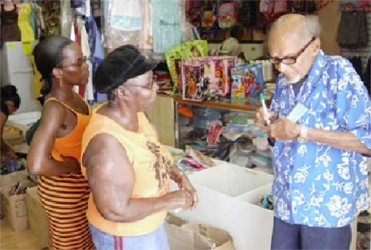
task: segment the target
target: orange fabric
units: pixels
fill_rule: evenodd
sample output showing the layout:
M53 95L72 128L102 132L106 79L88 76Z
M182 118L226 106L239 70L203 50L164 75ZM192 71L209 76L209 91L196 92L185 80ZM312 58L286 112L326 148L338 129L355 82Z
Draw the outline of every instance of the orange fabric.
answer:
M75 111L70 107L61 101L55 98L49 98L46 102L52 101L56 101L62 104L77 116L78 121L75 128L69 134L65 136L60 138L56 138L53 150L52 155L56 160L62 160L60 155L66 156L73 157L80 160L81 150L81 145L82 135L90 119L90 115L86 115L79 113ZM91 113L90 108L89 109L89 113ZM89 107L87 103L87 107Z
M94 112L88 126L85 131L83 138L82 147L83 153L90 141L94 136L104 133L115 137L126 151L135 173L136 179L131 196L133 198L156 197L162 196L169 191L170 167L173 162L171 155L158 141L157 136L155 131L143 113L138 113L139 127L138 132L134 132L124 129L114 121L107 117ZM103 232L118 236L127 236L142 235L156 230L163 222L167 212L168 211L164 211L150 215L137 222L129 223L118 223L106 220L97 210L91 195L90 194L87 213L88 221Z
M49 226L49 239L51 249L93 249L93 243L87 221L86 216L86 212L90 190L86 178L80 173L62 175L48 177L40 175L38 189L39 196L47 217ZM77 124L73 131L64 137L56 139L53 150L53 158L60 159L59 155L74 157L80 161L82 135L88 123L90 115L90 108L89 115L80 114L58 99L51 98L46 101L56 101L60 103L77 115Z

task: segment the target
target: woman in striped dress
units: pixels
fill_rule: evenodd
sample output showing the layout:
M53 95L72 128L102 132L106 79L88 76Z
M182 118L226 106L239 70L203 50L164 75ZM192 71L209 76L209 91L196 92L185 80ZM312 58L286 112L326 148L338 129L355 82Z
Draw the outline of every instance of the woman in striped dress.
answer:
M38 191L42 204L46 213L49 225L49 241L51 249L92 249L93 245L86 218L86 212L88 197L90 192L87 180L81 175L80 160L82 135L88 123L90 116L90 109L86 102L77 94L73 90L74 85L85 86L89 75L88 66L79 46L67 38L61 37L53 37L38 43L33 52L37 68L43 77L44 83L41 93L45 98L41 120L32 140L27 160L27 165L31 173L40 176L39 180Z

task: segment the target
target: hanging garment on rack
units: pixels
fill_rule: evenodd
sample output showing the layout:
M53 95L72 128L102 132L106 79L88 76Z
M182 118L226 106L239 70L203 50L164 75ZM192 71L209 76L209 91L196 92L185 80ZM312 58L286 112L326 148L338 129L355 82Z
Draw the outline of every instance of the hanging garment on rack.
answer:
M141 5L140 1L136 0L113 0L112 6L111 19L111 24L112 28L119 30L128 31L132 31L141 30L143 25L142 16Z
M31 41L35 40L35 36L29 20L30 20L31 11L31 7L29 3L24 3L20 6L22 6L18 14L18 25L21 32L21 40L22 42Z
M61 35L66 37L70 37L70 34L72 23L73 12L71 6L71 2L69 1L62 1L61 4L62 4L61 13Z
M100 43L99 44L95 43L98 41L100 42L98 30L95 21L94 17L92 16L90 0L86 0L86 13L84 25L81 29L85 28L85 31L88 49L87 56L91 59L87 61L89 68L89 76L88 81L86 85L85 95L85 99L90 103L94 103L95 97L94 99L93 76L93 72L95 72L94 65L98 66L99 63L103 60L104 56L102 48ZM96 52L98 54L100 49L101 54L97 56ZM95 36L98 35L98 39L97 36Z
M42 13L42 9L38 4L34 3L35 14L37 27L37 32L34 34L36 35L35 38L36 40L40 40L40 39L43 34L42 34L45 29L45 26L43 17Z
M34 99L38 99L41 95L40 91L42 87L43 84L41 79L42 79L41 73L38 70L35 63L34 58L32 55L31 60L31 64L34 76L33 83L33 97Z
M364 78L364 83L365 85L368 90L370 97L371 95L371 55L368 60L367 66L365 71Z
M13 7L13 9L9 11L5 9L3 4L1 4L1 13L0 19L1 17L1 22L0 47L2 47L4 43L4 42L15 41L20 41L21 39L21 35L20 30L18 26L18 16L17 7L14 3Z
M32 30L34 34L35 40L37 36L37 30L36 15L35 10L34 3L30 3L31 11L29 16L29 20Z
M352 64L354 68L358 74L361 78L363 80L364 80L363 77L362 60L361 56L355 56L351 58L349 58L349 60Z
M111 50L123 45L127 44L131 44L135 46L140 47L143 39L143 22L142 18L144 15L145 11L143 8L143 1L136 1L134 2L136 15L135 17L131 16L124 16L124 14L120 14L120 12L122 5L127 6L126 4L128 4L134 0L112 0L114 1L109 1L107 7L105 4L106 11L107 10L105 30L105 43L107 47ZM137 19L138 16L140 16L142 20ZM138 5L140 6L138 10Z
M367 21L365 12L361 11L343 11L341 15L341 19L338 30L337 39L338 44L342 47L353 48L357 48L367 46L368 41L367 38Z
M157 53L163 53L167 50L176 45L180 44L182 40L182 36L180 24L180 0L173 0L169 1L159 0L152 0L153 16L153 51Z
M88 38L92 63L93 65L93 71L95 72L96 69L104 58L104 53L100 37L100 34L94 18L92 17L94 16L90 16L86 18L85 23L86 29L88 34Z
M42 0L42 5L43 15L45 23L45 36L47 37L56 36L60 35L61 26L60 25L60 21L61 11L60 13L61 7L61 2L59 1L54 1Z

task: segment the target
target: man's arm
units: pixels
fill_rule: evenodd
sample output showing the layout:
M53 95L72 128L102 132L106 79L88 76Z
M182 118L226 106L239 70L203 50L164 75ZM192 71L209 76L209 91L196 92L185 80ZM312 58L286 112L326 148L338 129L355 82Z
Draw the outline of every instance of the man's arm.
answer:
M350 132L344 131L333 131L323 130L312 128L308 128L308 140L316 142L321 143L341 149L345 150L354 151L364 154L371 154L371 149L367 148L362 142L360 142L356 136ZM302 125L297 124L292 122L285 117L281 117L266 128L270 136L271 137L280 140L293 140L299 137Z

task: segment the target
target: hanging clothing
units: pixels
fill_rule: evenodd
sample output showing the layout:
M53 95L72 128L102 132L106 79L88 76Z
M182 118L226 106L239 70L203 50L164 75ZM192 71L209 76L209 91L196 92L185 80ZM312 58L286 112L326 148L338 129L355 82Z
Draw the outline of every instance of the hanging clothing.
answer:
M38 193L49 224L49 236L51 249L93 249L93 244L86 217L87 204L90 191L88 182L81 173L75 173L56 176L40 176L38 187ZM60 155L68 157L73 157L80 161L82 136L90 118L90 108L88 116L77 112L73 109L61 101L55 98L50 98L46 101L55 101L60 103L76 115L77 121L76 127L68 135L56 139L54 145L52 154L53 158L60 160Z
M367 34L367 18L365 12L361 11L342 11L341 14L341 18L338 30L337 36L337 40L338 44L342 47L353 48L357 48L367 46L368 41Z
M35 36L29 20L30 20L31 10L31 5L28 3L24 3L20 6L22 6L18 14L18 25L21 32L21 40L22 42L31 41L35 40Z
M83 54L86 58L90 58L91 56L89 45L88 36L85 26L85 22L81 16L77 16L79 17L76 20L77 30L80 35L80 39L79 43ZM88 82L86 86L79 86L79 94L86 99L86 89L87 87L92 88L92 76L91 78L92 69L90 60L87 61L87 62L89 66L89 70L90 74Z
M35 40L37 36L37 28L36 17L35 8L33 3L30 3L31 10L30 13L29 18L29 22L31 26L32 30L34 34Z
M349 60L352 64L354 68L358 74L360 76L362 80L364 80L363 77L362 61L361 56L353 56L355 57L349 58Z
M371 96L371 55L368 60L368 61L364 75L364 83L367 89L370 96Z
M176 45L180 44L182 41L182 31L180 23L180 8L181 0L152 0L153 26L153 51L156 53L162 53Z
M42 36L42 32L45 30L45 26L43 17L42 12L42 8L38 5L35 2L34 4L35 16L36 26L37 32L35 34L35 38L36 40L40 40L41 36Z
M42 78L41 74L38 70L35 63L34 58L32 55L31 60L31 64L33 71L34 76L33 83L33 97L34 99L38 99L41 95L40 91L43 85L41 78Z
M13 7L13 9L9 11L5 10L4 6L5 5L1 4L1 12L0 14L1 22L0 47L2 47L4 43L4 42L15 41L20 41L21 39L21 34L20 30L18 26L18 16L17 7L14 3Z
M45 18L45 35L46 37L59 36L61 33L61 24L60 20L61 14L61 1L56 1L42 0L41 4L42 8L42 14Z

